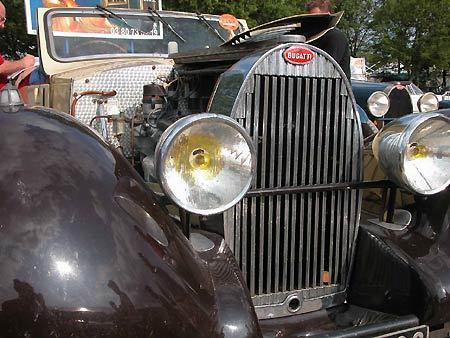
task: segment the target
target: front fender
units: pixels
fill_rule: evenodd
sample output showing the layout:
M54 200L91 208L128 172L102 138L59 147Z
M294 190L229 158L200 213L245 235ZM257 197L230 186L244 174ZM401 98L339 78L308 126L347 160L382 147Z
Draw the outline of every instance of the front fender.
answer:
M0 132L3 142L0 152L0 287L0 331L10 336L51 337L89 337L93 336L124 337L211 337L219 334L218 329L225 325L219 317L215 285L206 264L163 209L125 158L105 143L93 132L69 116L48 111L23 108L16 113L0 112ZM248 331L250 336L258 334L253 323Z
M369 222L362 224L360 229L355 264L351 284L350 303L368 307L386 312L400 314L415 313L423 323L434 326L450 321L450 187L443 192L429 197L416 197L413 222L409 228L401 231L388 230Z

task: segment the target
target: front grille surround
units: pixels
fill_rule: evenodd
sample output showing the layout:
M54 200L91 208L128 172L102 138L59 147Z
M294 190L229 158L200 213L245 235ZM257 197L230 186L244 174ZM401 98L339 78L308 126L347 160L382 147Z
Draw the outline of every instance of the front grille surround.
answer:
M290 44L273 49L257 60L247 73L235 101L231 114L247 131L252 138L257 152L257 169L251 186L256 189L362 181L362 140L360 126L349 84L339 67L328 55L313 47L307 46L317 53L315 61L302 67L287 63L281 55ZM246 198L224 214L225 239L233 251L249 288L259 318L277 317L316 310L343 302L352 259L360 212L361 196L358 190L329 190L331 191ZM215 96L222 94L219 89Z

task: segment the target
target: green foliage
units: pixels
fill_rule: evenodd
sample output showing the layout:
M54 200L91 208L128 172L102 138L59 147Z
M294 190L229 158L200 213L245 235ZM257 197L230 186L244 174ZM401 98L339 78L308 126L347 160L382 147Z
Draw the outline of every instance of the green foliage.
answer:
M358 1L352 0L341 0L336 7L336 11L344 11L344 15L339 24L339 28L343 30L347 35L352 56L363 56L370 48L370 43L373 33L371 27L373 16L376 6L376 0L362 0Z
M6 13L7 19L4 30L0 30L0 53L12 59L16 59L23 55L24 53L37 54L36 47L36 36L27 34L24 4L24 0L8 0L3 2L6 7Z
M373 49L374 60L386 64L391 63L402 64L413 80L423 85L429 76L431 71L448 69L450 65L450 13L448 0L431 1L427 0L384 0L374 14L373 27L375 34Z
M249 0L245 1L217 0L163 0L163 8L170 10L190 11L213 14L222 14L227 13L235 15L236 17L246 19L249 26L250 27L287 16L299 14L303 13L304 4L306 0L294 0L290 1L282 0Z
M336 11L346 11L339 27L348 35L352 56L365 56L369 63L388 66L397 65L410 74L411 78L422 84L427 80L450 69L450 0L359 0L336 0ZM229 0L163 0L163 9L218 14L229 13L246 20L250 27L283 17L303 13L306 0L249 0L245 1ZM24 0L6 0L7 16L6 28L0 32L0 53L15 58L26 52L36 54L36 37L26 34Z

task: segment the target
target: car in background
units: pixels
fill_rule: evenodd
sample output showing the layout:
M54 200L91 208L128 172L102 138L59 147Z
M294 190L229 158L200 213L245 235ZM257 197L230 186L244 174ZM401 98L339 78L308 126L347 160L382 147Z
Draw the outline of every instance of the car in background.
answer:
M424 93L419 87L412 82L407 81L393 82L396 85L404 86L411 96L411 100L413 105L413 112L426 112L450 107L450 96L445 93L442 95L435 94L431 92Z
M414 111L410 94L404 86L386 83L373 82L362 80L351 80L352 87L357 104L372 118L397 118L408 114Z
M352 80L352 86L358 105L361 106L368 115L373 118L383 116L386 118L395 118L406 115L412 112L428 112L450 107L450 102L445 95L437 95L430 92L424 93L421 89L411 82L374 82L362 80ZM384 115L381 114L386 111Z
M383 118L390 119L399 117L414 112L427 112L450 107L450 96L439 95L429 92L425 93L411 81L395 81L389 82L369 81L364 58L351 58L352 84L352 88L358 105L361 109L362 114L366 113L369 119Z

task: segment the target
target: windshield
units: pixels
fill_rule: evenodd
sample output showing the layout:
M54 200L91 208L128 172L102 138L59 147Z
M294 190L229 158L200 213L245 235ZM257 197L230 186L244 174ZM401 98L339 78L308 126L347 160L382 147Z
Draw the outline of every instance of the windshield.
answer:
M46 16L48 49L51 57L56 60L62 62L129 55L136 56L167 56L169 42L177 42L179 52L185 52L197 49L214 47L219 45L230 38L231 31L222 28L219 23L219 17L207 15L200 17L194 14L167 12L162 11L155 13L120 11L115 10L113 15L98 9L89 10L51 11ZM240 28L234 32L239 33L242 29Z

